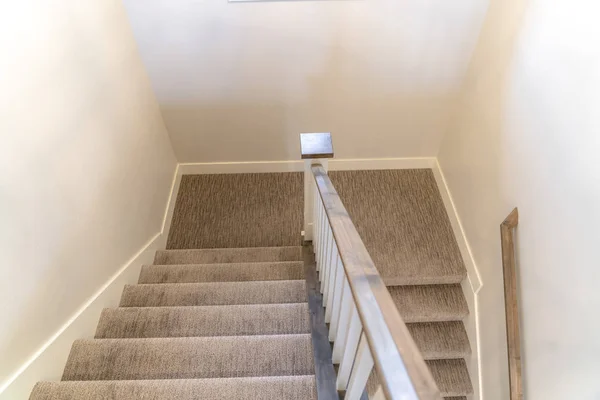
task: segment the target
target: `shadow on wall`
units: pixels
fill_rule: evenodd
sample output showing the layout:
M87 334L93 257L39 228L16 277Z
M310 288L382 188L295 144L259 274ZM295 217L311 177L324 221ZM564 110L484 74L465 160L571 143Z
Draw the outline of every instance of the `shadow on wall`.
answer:
M449 131L443 141L438 158L449 185L466 233L471 243L473 254L483 282L483 287L479 295L479 308L482 312L479 317L481 363L480 368L484 390L482 397L489 400L510 398L509 389L503 283L499 226L515 205L510 203L506 198L503 188L510 184L511 177L505 175L506 167L503 153L512 151L502 140L507 111L507 99L512 63L518 50L517 41L521 31L528 0L491 0L478 42L474 52ZM489 224L490 219L498 222Z
M198 162L276 160L294 160L299 158L299 132L334 132L336 156L342 158L393 157L403 156L410 157L435 155L449 120L451 105L455 100L455 92L418 91L418 84L410 91L400 91L394 81L401 79L397 76L375 76L365 63L356 63L357 55L351 53L340 45L329 47L328 58L319 75L312 75L302 83L301 96L296 88L286 88L286 82L273 86L265 72L255 69L242 73L248 75L233 87L232 101L215 100L208 103L195 101L162 103L161 110L180 162ZM236 66L236 70L243 71L244 66ZM384 84L387 78L390 82L389 88Z

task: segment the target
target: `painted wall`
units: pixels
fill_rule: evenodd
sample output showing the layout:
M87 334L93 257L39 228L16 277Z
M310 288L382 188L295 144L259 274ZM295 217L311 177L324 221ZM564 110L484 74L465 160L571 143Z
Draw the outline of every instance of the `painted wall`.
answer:
M68 1L19 1L1 5L0 20L0 251L2 258L0 265L0 388L4 387L19 368L123 265L160 231L176 165L176 161L155 99L136 47L122 3L116 0Z
M485 400L508 399L508 385L499 225L515 205L521 214L517 237L525 397L530 400L567 399L600 399L600 289L600 261L598 255L600 216L600 112L600 26L597 20L598 6L586 0L492 0L470 68L455 124L444 139L439 155L439 161L447 180L483 280L480 302L482 367Z
M294 160L299 158L299 132L332 131L337 158L435 156L448 123L450 109L465 72L487 4L478 0L404 0L281 1L230 3L225 0L124 0L143 59L148 70L179 162Z

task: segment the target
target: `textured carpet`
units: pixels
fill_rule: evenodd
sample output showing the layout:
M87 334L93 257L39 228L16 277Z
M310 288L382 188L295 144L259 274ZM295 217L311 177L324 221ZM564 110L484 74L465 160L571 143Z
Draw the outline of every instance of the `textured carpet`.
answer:
M283 399L306 400L317 400L316 393L316 384L314 376L285 376L283 377L225 378L217 379L159 380L123 381L44 382L37 384L33 391L31 398L38 400L141 400L164 400L168 399L189 400L279 400Z
M73 346L61 383L40 383L34 390L31 400L119 400L176 398L187 399L317 399L305 280L302 275L302 247L297 247L302 221L302 174L246 174L184 177L177 203L169 240L170 250L157 251L154 265L143 266L138 285L125 286L119 308L103 310L94 340L78 340ZM471 357L471 348L462 321L469 311L459 283L465 278L465 270L431 170L333 172L329 174L388 287L392 297L444 396L460 400L473 392L464 358ZM377 378L374 373L369 380L370 389Z
M304 267L302 262L272 262L270 263L246 263L224 264L159 265L153 265L143 266L138 283L177 283L200 282L224 282L247 281L282 280L293 280L304 279Z
M305 280L293 280L291 281L220 282L195 283L158 284L126 285L121 298L120 307L154 307L177 306L193 306L247 304L295 303L307 301Z
M329 172L329 175L376 266L387 285L436 284L460 283L467 274L447 215L431 169L415 169L410 170L346 171Z
M105 339L79 340L74 343L61 380L73 381L92 380L178 379L267 376L309 375L314 373L312 345L310 334L296 334L292 335L206 337L184 338Z
M269 173L267 174L226 174L204 175L183 175L181 183L167 245L168 249L295 246L301 244L301 233L303 221L303 173Z
M222 263L239 263L262 262L291 261L302 261L302 248L298 246L282 247L266 248L262 247L250 248L231 248L209 249L181 250L162 250L156 252L154 263L155 265L168 264L199 264Z
M444 360L428 360L426 363L443 397L448 400L466 400L465 396L471 395L473 390L466 365L464 359L446 359ZM367 387L367 391L371 396L376 392L380 382L378 374L374 369L368 379Z
M442 284L461 283L466 273L454 235L431 169L406 170L332 171L329 175L386 284L391 285ZM300 244L303 215L303 182L301 173L270 174L185 175L182 179L168 241L168 249L176 249L277 246L296 245Z
M158 251L155 259L167 265L143 266L139 282L153 282L125 286L119 308L103 310L94 339L76 341L72 347L60 383L42 382L33 389L31 400L68 400L205 399L249 399L316 400L317 393L306 282L301 272L303 267L301 247L253 248L182 251Z
M310 324L307 303L236 305L193 307L124 307L113 309L105 309L101 315L95 338L130 338L175 337L226 336L241 335L264 335L310 333Z
M460 285L432 285L428 286L401 286L387 287L394 302L405 322L429 322L452 321L460 321L468 315L469 310Z

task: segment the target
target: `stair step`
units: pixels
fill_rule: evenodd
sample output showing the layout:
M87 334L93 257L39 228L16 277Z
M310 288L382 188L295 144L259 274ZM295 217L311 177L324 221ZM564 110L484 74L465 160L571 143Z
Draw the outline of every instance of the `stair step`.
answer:
M315 376L277 376L273 377L198 379L182 380L104 381L50 382L41 382L34 387L30 400L136 400L140 399L151 400L175 399L182 400L219 400L223 399L238 400L317 400Z
M156 252L155 257L154 264L160 265L169 264L203 264L224 263L261 262L284 261L302 261L302 246L288 246L286 247L265 247L243 248L205 249L181 250L160 250Z
M304 279L304 267L303 262L296 261L290 262L246 263L222 264L197 264L175 265L149 265L143 266L138 283L142 284L147 283L176 283L211 282L256 281L279 280L293 280Z
M431 360L426 362L439 389L443 397L458 397L471 395L473 390L466 364L464 359L446 359L444 360Z
M193 307L126 307L103 310L96 333L96 338L151 338L217 336L290 334L311 333L308 303L283 304L237 305Z
M473 390L467 368L464 359L447 359L443 360L427 360L426 363L438 387L442 396L447 400L467 400L463 397L473 394ZM377 372L374 368L369 377L367 385L367 391L369 396L373 396L380 385L381 381Z
M77 340L72 347L62 379L68 381L93 380L185 379L241 377L302 375L314 375L313 353L310 334L291 335L243 336L187 338L112 339Z
M460 285L425 285L423 286L390 286L388 289L401 315L406 323L422 322L459 321L466 317L469 313L466 301Z
M121 298L120 307L153 307L176 306L195 306L249 304L298 303L307 301L307 294L304 280L288 280L286 281L267 281L233 282L155 284L126 285Z
M415 342L426 360L465 358L471 355L471 350L468 338L463 323L459 321L453 321L449 322L419 323L406 324Z

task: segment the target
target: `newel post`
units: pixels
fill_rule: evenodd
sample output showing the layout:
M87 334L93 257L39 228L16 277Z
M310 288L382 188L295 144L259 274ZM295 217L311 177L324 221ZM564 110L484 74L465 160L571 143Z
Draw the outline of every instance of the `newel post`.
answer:
M302 157L305 161L304 188L304 241L312 241L313 237L314 193L315 189L315 185L311 167L314 164L321 164L326 171L328 167L328 159L334 157L331 135L330 133L301 133L300 137L301 151Z

